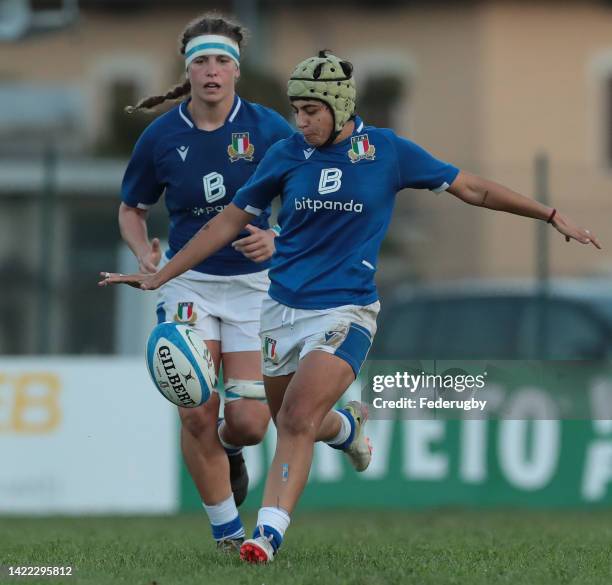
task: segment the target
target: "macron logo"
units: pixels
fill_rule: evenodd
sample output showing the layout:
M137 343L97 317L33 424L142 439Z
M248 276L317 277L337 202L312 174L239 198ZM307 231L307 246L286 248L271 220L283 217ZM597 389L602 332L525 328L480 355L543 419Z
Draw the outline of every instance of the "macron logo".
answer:
M186 160L186 157L188 153L189 147L187 146L181 146L177 148L176 149L183 162Z
M309 159L314 152L315 150L315 148L304 149L303 151L305 158L305 159Z
M325 341L328 342L335 336L341 333L339 332L341 331L326 331L325 334Z

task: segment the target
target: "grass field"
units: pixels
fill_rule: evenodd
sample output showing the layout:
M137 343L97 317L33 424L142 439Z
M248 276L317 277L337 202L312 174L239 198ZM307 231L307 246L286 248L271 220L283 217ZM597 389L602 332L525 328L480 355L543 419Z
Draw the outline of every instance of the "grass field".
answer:
M72 565L75 569L75 578L0 578L5 583L55 583L168 585L191 584L257 585L424 584L589 584L612 584L612 512L506 512L445 510L433 512L359 512L299 513L294 516L284 547L273 564L266 566L247 566L234 557L223 556L215 550L203 516L156 518L0 519L0 565ZM245 518L248 527L252 527L254 517Z

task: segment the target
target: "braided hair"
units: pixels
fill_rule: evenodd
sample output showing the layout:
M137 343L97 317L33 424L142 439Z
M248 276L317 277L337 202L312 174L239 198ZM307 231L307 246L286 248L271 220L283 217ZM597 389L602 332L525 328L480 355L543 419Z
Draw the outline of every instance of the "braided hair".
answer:
M248 31L239 23L217 12L207 12L188 24L179 38L179 51L181 55L185 54L186 46L191 39L202 34L216 34L228 37L235 41L241 49L248 35ZM169 89L165 94L146 97L133 106L126 106L125 111L130 114L143 109L148 110L152 109L168 100L177 100L189 94L191 90L189 79Z

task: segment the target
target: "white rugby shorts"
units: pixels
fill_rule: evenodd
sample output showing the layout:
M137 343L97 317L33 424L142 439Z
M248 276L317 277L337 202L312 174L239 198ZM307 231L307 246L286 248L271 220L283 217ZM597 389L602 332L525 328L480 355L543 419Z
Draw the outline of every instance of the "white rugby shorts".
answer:
M299 360L313 350L320 350L337 356L349 363L356 376L365 360L377 328L376 320L380 307L379 301L365 306L345 305L329 309L317 310L295 309L281 304L267 296L263 301L261 316L262 370L265 376L278 376L294 373L297 369Z
M174 321L191 325L203 340L218 340L221 344L221 352L260 351L259 335L261 306L269 286L269 279L266 271L242 275L224 276L208 275L191 270L171 280L160 288L157 309L158 322Z

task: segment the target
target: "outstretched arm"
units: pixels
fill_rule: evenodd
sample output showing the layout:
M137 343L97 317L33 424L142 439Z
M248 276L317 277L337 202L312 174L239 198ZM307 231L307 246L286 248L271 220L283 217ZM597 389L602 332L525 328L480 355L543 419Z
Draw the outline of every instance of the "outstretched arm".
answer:
M507 212L527 217L548 221L562 234L566 237L566 241L574 239L584 244L593 244L596 248L602 249L596 237L588 230L575 226L571 220L554 209L532 199L515 192L502 185L469 173L461 171L447 190L452 194L470 205L485 207L489 209Z
M138 274L124 275L113 273L101 272L102 279L98 284L102 286L113 284L124 283L145 290L153 290L198 264L233 240L236 236L254 216L244 211L230 203L223 211L202 227L196 235L158 272L154 274Z

